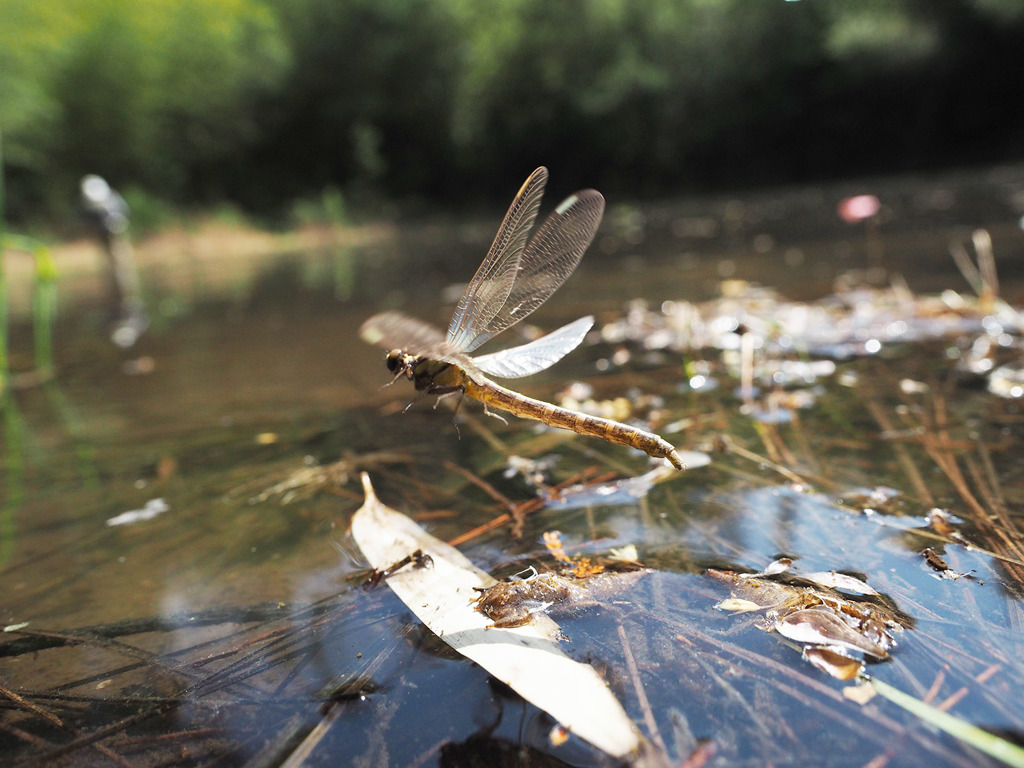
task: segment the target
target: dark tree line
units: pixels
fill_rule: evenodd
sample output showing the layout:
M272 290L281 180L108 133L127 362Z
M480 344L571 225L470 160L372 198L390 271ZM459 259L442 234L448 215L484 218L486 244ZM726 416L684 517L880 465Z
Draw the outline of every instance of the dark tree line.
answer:
M295 201L338 189L347 201L464 201L506 193L536 164L549 164L566 186L610 184L650 194L1016 159L1023 155L1024 10L1016 0L587 0L480 3L473 0L127 0L66 0L56 8L30 0L6 0L0 9L0 129L4 134L9 217L52 222L68 212L79 176L99 172L136 199L186 206L232 202L256 213L278 215Z

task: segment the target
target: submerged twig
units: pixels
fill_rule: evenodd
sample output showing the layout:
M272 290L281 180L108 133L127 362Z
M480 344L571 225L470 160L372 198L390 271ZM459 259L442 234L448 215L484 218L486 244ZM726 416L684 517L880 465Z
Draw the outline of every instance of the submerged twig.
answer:
M659 731L653 710L647 697L641 677L624 627L621 621L617 620L616 625L618 635L627 669L639 704L651 739L659 748L663 754L667 752L666 746Z
M323 717L305 737L294 751L290 753L285 761L281 764L281 768L298 768L303 765L323 739L330 731L335 722L342 716L345 708L335 701L328 708Z
M447 543L452 546L459 546L479 536L500 528L509 523L513 523L512 534L514 538L520 538L522 534L522 527L527 516L544 508L547 504L547 500L537 497L517 504L506 499L511 506L510 512L504 513L483 524L450 539ZM551 488L552 494L557 494L560 490L585 480L593 475L593 470L589 469L577 474Z
M935 507L934 497L909 453L905 445L900 442L891 442L899 464L914 490L916 496L929 507ZM896 433L896 428L889 415L869 390L865 402L865 407L878 424L883 434L891 435Z
M52 713L28 700L6 687L0 684L0 695L12 701L16 706L32 712L38 715L57 727L63 728L64 724L62 720Z
M725 439L726 450L741 457L770 469L796 485L809 490L813 487L807 480L795 472L780 464L757 454L739 445L730 439Z

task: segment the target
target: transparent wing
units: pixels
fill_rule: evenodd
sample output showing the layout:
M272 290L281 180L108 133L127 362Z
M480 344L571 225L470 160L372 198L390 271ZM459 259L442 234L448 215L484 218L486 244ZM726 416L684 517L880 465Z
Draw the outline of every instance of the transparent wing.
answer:
M572 274L597 231L604 211L604 198L597 190L588 189L576 193L565 200L547 217L541 227L529 242L520 258L513 285L503 303L487 313L486 321L474 325L475 335L458 346L465 352L472 351L485 341L526 317L547 300L556 289Z
M461 297L450 321L446 340L452 349L467 351L474 349L495 334L487 331L493 318L506 302L515 282L524 248L538 211L548 175L546 167L539 167L528 178L515 197L485 258Z
M591 316L587 316L562 327L532 342L494 353L472 358L473 365L485 373L493 376L505 378L515 378L530 375L548 368L578 346L593 325L595 319Z
M385 312L375 315L364 322L360 329L360 336L366 342L381 346L388 350L400 349L416 356L431 356L435 353L443 354L448 350L443 332L437 327L397 312Z
M521 259L519 272L509 296L490 324L491 333L495 334L520 321L542 304L561 286L577 267L584 253L593 240L602 219L605 203L603 196L595 190L589 189L575 193L565 200L549 215L527 246Z

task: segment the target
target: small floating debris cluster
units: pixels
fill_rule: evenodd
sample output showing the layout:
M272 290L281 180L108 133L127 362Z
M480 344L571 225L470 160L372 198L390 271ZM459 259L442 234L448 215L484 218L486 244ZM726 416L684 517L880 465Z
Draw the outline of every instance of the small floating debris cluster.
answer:
M155 498L146 502L142 508L126 511L106 520L106 525L110 527L134 524L134 523L151 520L168 511L170 507L164 498Z
M573 558L566 554L558 531L544 532L543 540L548 551L560 565L555 570L540 572L532 566L525 571L485 589L479 589L479 595L475 601L475 609L494 622L492 626L496 628L511 628L526 625L537 615L552 609L562 612L600 603L625 589L646 572L635 560L636 548L613 551L605 562L597 562L586 556ZM627 570L605 570L608 565L614 565Z
M837 360L874 355L895 344L934 341L950 341L946 357L962 371L987 378L990 392L1001 397L1024 398L1024 358L1021 337L1024 330L1024 313L999 299L988 233L980 231L973 238L980 266L975 266L962 246L953 245L954 260L978 296L970 297L949 289L937 295L915 295L899 277L891 277L888 285L878 286L876 275L859 271L840 276L831 295L810 303L790 301L775 290L740 280L727 280L721 284L721 297L705 302L667 301L654 309L641 300L629 303L623 317L599 328L600 339L616 349L603 363L604 367L622 366L636 355L663 360L665 353L709 349L719 350L726 370L741 382L740 392L752 415L766 421L785 420L785 412L810 406L816 397L814 385L835 373ZM718 384L710 363L692 363L689 387L698 391ZM787 393L789 402L752 406L759 387L796 390L802 394Z
M772 563L760 574L710 569L707 574L731 588L731 597L718 603L717 608L738 613L756 611L764 611L761 628L778 634L800 645L805 659L817 668L839 679L850 680L861 674L866 660L879 661L887 659L895 646L898 635L911 622L883 602L883 597L859 577L833 571L820 573L796 574L791 572L792 561L784 558Z

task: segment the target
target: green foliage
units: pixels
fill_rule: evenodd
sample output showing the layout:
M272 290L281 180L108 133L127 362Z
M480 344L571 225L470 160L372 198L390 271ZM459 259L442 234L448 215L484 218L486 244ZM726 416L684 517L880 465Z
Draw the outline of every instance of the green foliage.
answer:
M120 0L5 0L0 5L0 126L8 140L9 209L16 220L70 215L78 177L97 172L143 200L207 204L229 199L252 211L279 214L327 189L338 189L350 213L388 196L474 197L481 192L507 196L508 185L542 162L552 165L558 176L644 192L804 178L970 159L949 154L972 146L996 158L1024 152L1024 122L1015 113L1024 80L1024 18L1018 0L838 0L797 2L737 0L517 0L486 4L470 0Z
M582 170L598 161L605 175L613 174L636 187L670 184L698 152L733 153L728 141L717 139L741 130L754 132L769 114L771 126L784 120L801 105L792 85L821 58L826 25L814 6L725 0L672 3L653 0L552 4L537 0L519 0L501 5L501 11L465 0L462 8L473 31L470 46L471 72L461 84L456 131L474 161L492 144L511 146L521 168L538 156ZM504 165L504 153L494 158Z
M273 204L341 183L354 198L371 189L396 191L428 189L450 151L449 120L452 87L459 70L457 23L445 3L427 0L273 0L292 50L293 66L281 87L263 106L263 141L257 153L255 170L272 184L240 191L244 198L257 205Z
M14 62L6 78L17 86L0 90L0 114L11 140L10 163L17 173L43 180L50 195L73 201L78 177L96 171L116 184L130 181L181 199L208 192L220 194L219 179L206 172L258 132L257 98L277 84L288 64L288 49L278 32L275 15L259 0L155 0L143 4L128 0L66 0L58 4L34 3L29 0L11 0L0 9L0 27L5 38L0 50ZM42 200L59 211L60 202Z
M5 215L5 196L3 162L3 132L0 130L0 411L4 408L8 398L8 391L9 387L8 378L9 365L8 358L8 335L9 331L8 318L8 289L7 285L4 259L6 246Z
M293 204L290 217L293 223L297 226L328 225L341 225L349 222L347 207L344 196L340 190L335 187L328 187L321 191L319 195L298 200Z
M4 187L2 134L0 134L0 412L13 407L10 397L8 336L9 330L9 306L5 270L5 262L9 252L19 250L31 254L35 263L35 279L33 289L33 326L34 330L37 372L44 378L49 378L53 372L53 328L56 316L56 290L57 270L56 265L46 245L32 238L6 233L4 217Z
M859 3L842 11L830 29L826 48L835 59L851 59L859 57L873 61L876 67L883 58L889 61L922 60L933 54L940 43L939 32L933 25L918 23L905 7L888 3Z
M120 191L130 211L131 230L133 237L137 237L154 233L165 227L178 222L180 218L178 209L158 194L149 190L138 184L131 184Z

